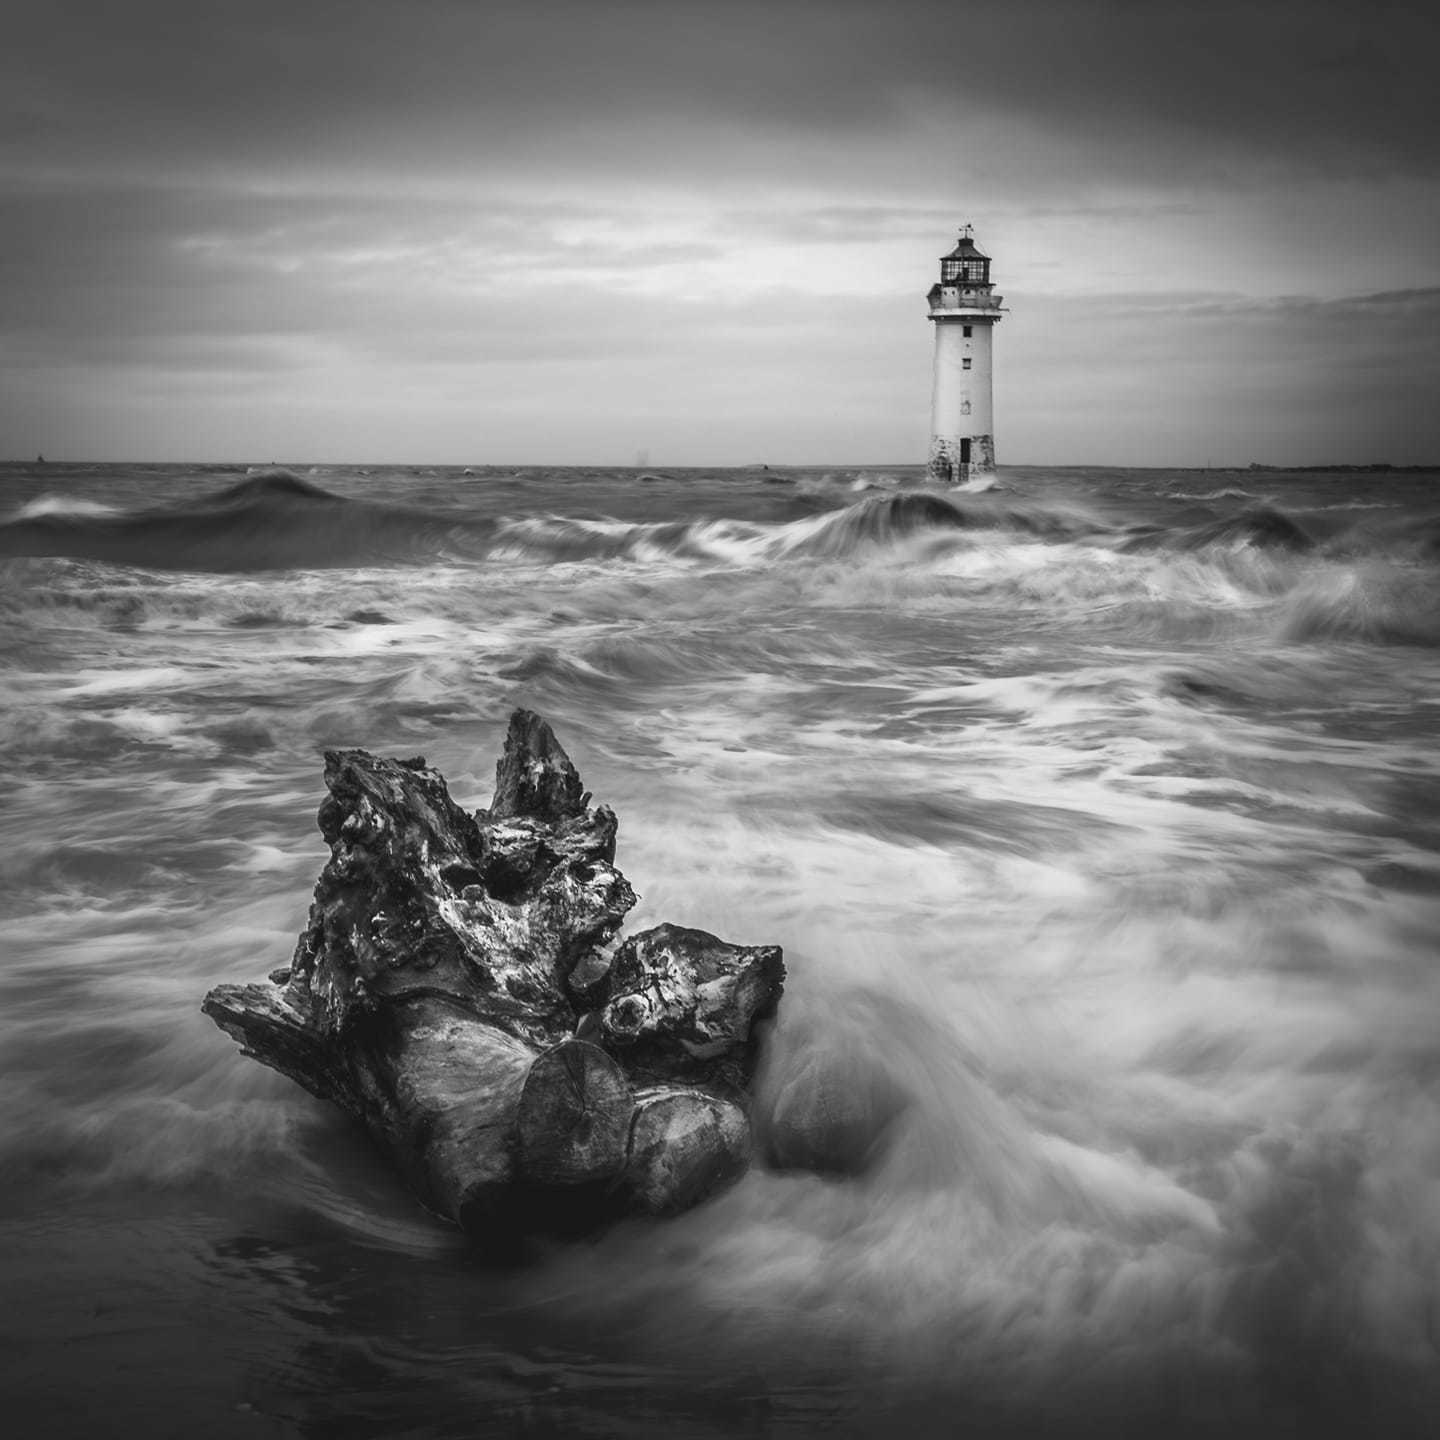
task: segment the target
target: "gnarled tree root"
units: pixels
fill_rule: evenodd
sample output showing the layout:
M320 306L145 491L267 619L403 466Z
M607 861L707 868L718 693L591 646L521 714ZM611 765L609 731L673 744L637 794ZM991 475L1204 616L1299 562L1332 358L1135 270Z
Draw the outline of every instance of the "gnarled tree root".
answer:
M614 863L617 821L607 806L592 809L575 768L543 718L519 709L512 715L490 809L470 814L453 803L442 777L421 759L387 760L360 750L327 752L320 828L331 849L291 964L263 984L217 985L201 1007L252 1056L359 1118L427 1206L483 1239L500 1240L528 1227L580 1231L624 1213L671 1214L696 1204L743 1174L752 1151L747 1101L762 1021L775 1013L785 978L780 948L730 945L705 932L665 924L616 944L617 931L637 897Z

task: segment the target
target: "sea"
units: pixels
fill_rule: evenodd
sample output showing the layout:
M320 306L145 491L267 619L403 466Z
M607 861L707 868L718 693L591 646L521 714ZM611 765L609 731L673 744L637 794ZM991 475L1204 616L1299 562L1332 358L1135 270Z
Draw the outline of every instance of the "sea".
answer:
M1008 468L955 489L928 487L919 467L672 469L352 466L50 465L0 466L0 1410L15 1436L417 1437L1433 1435L1440 1432L1440 472ZM316 827L326 747L428 758L467 808L487 805L508 716L519 705L546 716L593 794L619 814L618 864L642 897L628 930L668 920L784 951L789 978L756 1084L757 1124L820 1077L888 1118L852 1174L753 1167L736 1186L677 1219L624 1222L499 1265L418 1205L349 1119L239 1052L198 1008L212 985L257 980L288 961L327 850Z

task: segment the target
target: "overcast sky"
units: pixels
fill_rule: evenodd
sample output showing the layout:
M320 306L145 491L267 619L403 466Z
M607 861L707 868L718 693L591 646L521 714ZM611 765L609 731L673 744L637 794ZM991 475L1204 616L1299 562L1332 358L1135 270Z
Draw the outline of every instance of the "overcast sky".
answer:
M1205 464L1440 461L1440 7L1395 0L1181 4L1166 0L529 0L521 5L468 0L25 1L8 7L0 75L0 457L629 464L644 450L652 465L921 462L926 454L932 337L923 298L960 223L972 222L1010 311L995 333L998 460L1011 463Z

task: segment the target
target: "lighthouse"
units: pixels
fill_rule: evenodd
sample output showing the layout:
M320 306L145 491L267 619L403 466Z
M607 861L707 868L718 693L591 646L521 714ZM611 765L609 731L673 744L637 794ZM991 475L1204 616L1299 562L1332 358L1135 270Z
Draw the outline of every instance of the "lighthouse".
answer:
M994 470L992 331L1002 312L1002 297L994 294L990 277L991 260L976 247L970 225L963 227L956 248L940 259L940 278L928 292L929 318L936 325L932 401L932 433L927 468L928 476L943 483L956 483Z

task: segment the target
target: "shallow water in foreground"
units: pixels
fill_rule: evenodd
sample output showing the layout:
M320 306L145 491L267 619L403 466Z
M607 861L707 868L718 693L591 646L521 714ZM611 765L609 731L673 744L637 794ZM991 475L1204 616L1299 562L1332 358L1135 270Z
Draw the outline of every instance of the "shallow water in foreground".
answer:
M913 471L459 471L329 468L292 477L163 467L0 468L0 1017L6 1102L0 1115L0 1396L36 1433L267 1436L982 1434L1432 1432L1440 1412L1440 477L1011 469L984 493L925 492ZM760 1109L818 1057L907 1102L872 1169L849 1181L757 1170L709 1205L664 1225L630 1224L509 1273L482 1268L452 1232L417 1209L345 1119L242 1056L197 1010L211 984L256 979L288 958L320 866L320 750L341 744L430 758L463 804L485 804L507 713L521 703L549 717L592 791L620 814L619 864L643 897L629 928L670 920L785 949L790 978L760 1084Z

